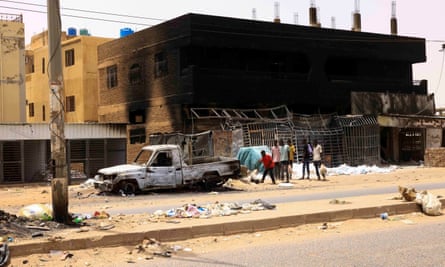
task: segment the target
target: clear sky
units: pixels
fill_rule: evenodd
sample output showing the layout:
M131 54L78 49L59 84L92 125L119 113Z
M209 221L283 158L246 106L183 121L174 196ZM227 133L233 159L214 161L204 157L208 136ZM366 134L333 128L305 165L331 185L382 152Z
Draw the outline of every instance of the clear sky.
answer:
M361 15L361 24L363 32L390 34L391 0L280 0L155 0L129 0L125 1L113 0L60 0L62 19L62 28L65 32L70 27L89 29L90 35L119 38L121 28L129 27L137 31L187 13L197 13L247 19L253 19L253 8L255 11L257 20L272 21L275 15L275 3L279 3L279 16L282 23L308 25L309 21L309 7L312 1L319 9L319 16L322 27L332 28L332 18L336 19L334 28L348 30L352 27L352 14L358 1ZM397 0L396 5L396 16L398 20L398 35L426 38L427 62L414 65L414 80L427 79L429 93L435 93L436 107L445 107L445 76L442 69L445 52L439 51L445 43L445 0ZM31 36L47 29L46 0L0 0L0 13L24 14L26 44L30 42Z

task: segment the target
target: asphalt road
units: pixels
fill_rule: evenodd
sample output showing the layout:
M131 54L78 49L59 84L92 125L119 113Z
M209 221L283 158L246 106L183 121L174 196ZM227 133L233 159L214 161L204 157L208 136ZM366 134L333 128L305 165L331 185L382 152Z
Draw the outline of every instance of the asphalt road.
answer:
M378 230L358 232L353 234L323 237L308 241L277 242L258 246L253 243L240 249L234 250L228 249L202 254L193 254L181 256L177 255L171 258L158 258L149 264L151 266L179 266L183 267L192 266L231 266L235 267L252 266L314 266L335 267L340 266L344 267L351 266L372 267L385 266L420 266L424 267L433 266L445 266L445 255L443 251L445 236L445 223L428 223L426 224L410 225L406 227Z
M394 186L387 186L378 188L335 191L323 192L315 192L312 194L300 194L282 195L274 197L262 198L264 200L270 203L276 204L292 202L309 201L313 200L332 199L381 194L388 194L396 192ZM131 215L130 214L152 213L157 210L167 210L179 207L179 203L178 206L149 206L141 207L141 205L127 206L123 208L110 207L107 211L110 215L123 214ZM179 200L192 194L197 204L207 204L199 202L200 196L208 195L207 193L185 192L187 193L164 192L156 195L148 194L144 194L133 196L132 195L133 201L144 201L151 198L164 199L169 199L176 198ZM240 197L233 201L234 202L243 203L253 201L251 196L245 196L243 192L235 191L228 191L226 192L221 192L218 194L235 194ZM423 190L429 190L445 188L445 183L426 183L424 184L416 184L415 188ZM111 202L122 200L122 196L116 195L106 197ZM90 212L91 208L88 207L89 203L85 203L79 212ZM261 192L257 193L260 197Z

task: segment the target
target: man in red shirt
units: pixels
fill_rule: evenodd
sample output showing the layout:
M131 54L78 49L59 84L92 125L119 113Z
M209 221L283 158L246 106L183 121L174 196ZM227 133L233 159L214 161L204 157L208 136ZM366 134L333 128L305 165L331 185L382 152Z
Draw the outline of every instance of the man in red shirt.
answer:
M261 152L261 154L262 158L258 161L261 162L262 162L264 166L264 170L262 180L261 182L264 183L265 178L267 174L268 172L272 180L273 184L275 184L275 180L273 171L274 167L274 163L271 156L267 154L266 153L263 149Z

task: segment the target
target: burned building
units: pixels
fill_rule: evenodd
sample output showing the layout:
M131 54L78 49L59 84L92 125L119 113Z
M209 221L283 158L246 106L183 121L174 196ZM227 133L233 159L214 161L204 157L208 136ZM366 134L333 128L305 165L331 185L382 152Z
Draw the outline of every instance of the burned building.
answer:
M156 132L182 132L201 131L211 129L211 123L193 120L190 109L203 107L228 108L269 108L285 104L292 113L312 114L331 113L341 114L351 114L351 92L404 93L419 95L427 95L427 82L413 83L412 64L426 61L425 39L304 26L194 14L188 14L124 37L102 44L98 48L99 86L100 100L98 110L99 122L127 123L129 148L128 154L131 155L132 144L148 142L148 134Z

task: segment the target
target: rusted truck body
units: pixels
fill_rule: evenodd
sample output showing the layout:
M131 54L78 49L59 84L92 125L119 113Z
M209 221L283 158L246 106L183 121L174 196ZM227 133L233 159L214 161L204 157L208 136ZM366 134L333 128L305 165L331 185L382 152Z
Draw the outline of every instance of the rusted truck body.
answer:
M198 185L209 187L224 183L227 178L238 178L240 173L240 163L238 159L225 157L210 157L193 160L192 164L187 164L183 156L183 152L178 145L162 144L164 145L149 145L143 147L136 157L133 163L114 166L106 168L100 169L95 177L94 185L97 190L108 192L116 192L121 191L127 193L135 193L139 191L144 191L161 189L176 188Z

